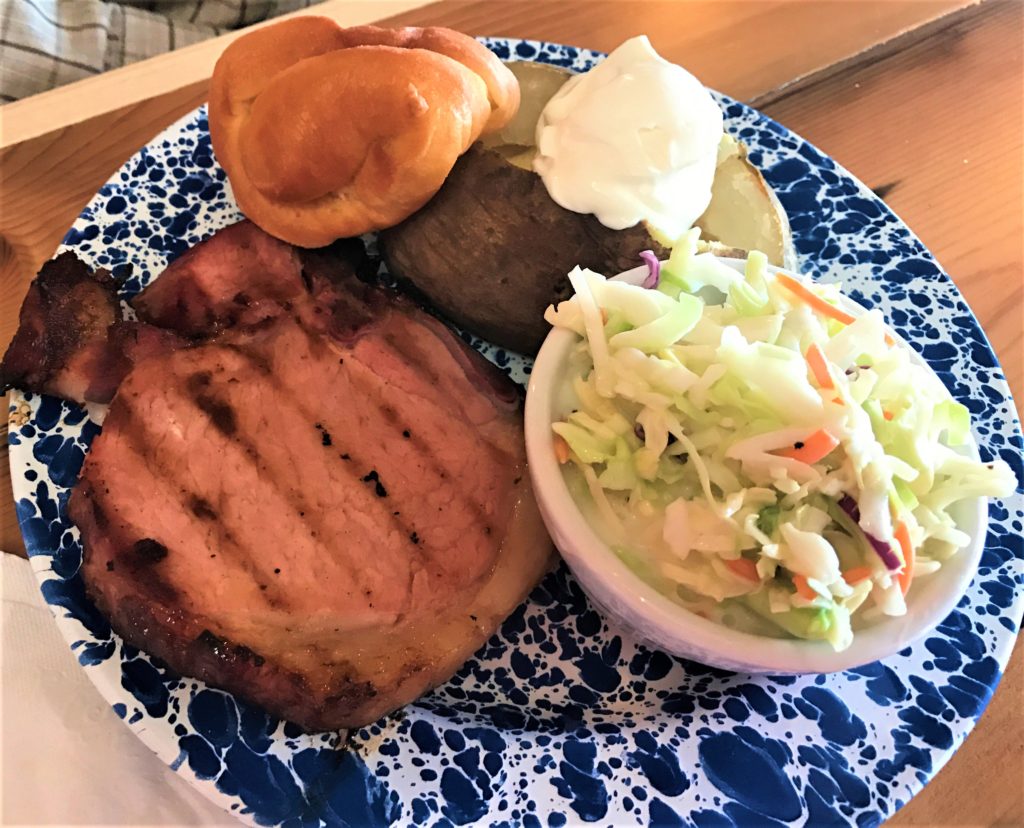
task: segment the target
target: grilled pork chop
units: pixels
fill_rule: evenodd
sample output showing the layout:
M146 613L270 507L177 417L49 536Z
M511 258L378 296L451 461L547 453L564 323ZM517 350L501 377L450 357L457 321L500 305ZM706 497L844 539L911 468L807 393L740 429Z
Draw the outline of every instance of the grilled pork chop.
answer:
M138 360L117 391L102 431L91 446L68 508L86 550L82 573L89 593L121 636L182 672L239 695L312 731L361 726L408 702L449 677L492 634L550 564L550 548L527 483L518 396L503 377L433 318L404 301L358 282L328 254L305 254L276 259L279 280L252 278L243 302L234 300L241 269L267 266L233 249L237 262L212 283L204 259L224 265L226 245L222 234L196 248L183 266L168 271L134 303L144 318L178 326L176 345ZM181 335L210 337L182 348Z

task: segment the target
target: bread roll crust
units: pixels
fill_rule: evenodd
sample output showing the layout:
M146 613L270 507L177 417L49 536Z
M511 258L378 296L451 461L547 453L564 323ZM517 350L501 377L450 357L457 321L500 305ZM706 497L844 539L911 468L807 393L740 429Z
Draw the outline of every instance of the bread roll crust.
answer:
M369 26L343 29L328 18L302 17L257 30L231 44L218 62L211 82L209 121L214 150L228 176L238 204L248 217L269 233L299 246L319 247L338 239L395 225L423 205L439 189L457 159L481 134L503 128L519 106L519 87L513 75L491 52L470 37L445 29L385 29Z

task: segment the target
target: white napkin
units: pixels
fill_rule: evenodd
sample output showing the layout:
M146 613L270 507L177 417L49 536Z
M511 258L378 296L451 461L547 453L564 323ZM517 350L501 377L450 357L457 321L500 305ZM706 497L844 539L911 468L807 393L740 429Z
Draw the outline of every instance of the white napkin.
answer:
M90 682L58 630L42 598L27 560L0 553L3 602L0 697L2 782L0 816L1 825L48 825L219 826L234 828L240 824L230 814L215 806L169 769L126 727Z

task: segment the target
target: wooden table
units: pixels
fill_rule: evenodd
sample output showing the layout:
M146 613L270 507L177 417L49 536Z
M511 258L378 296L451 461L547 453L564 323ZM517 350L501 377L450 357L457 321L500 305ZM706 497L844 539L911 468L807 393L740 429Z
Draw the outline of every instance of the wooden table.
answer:
M906 220L952 275L989 334L1017 399L1022 399L1022 238L1024 5L1014 0L970 3L963 0L839 2L445 2L423 5L421 0L335 0L316 9L348 24L386 18L390 23L447 25L470 33L537 38L607 50L633 34L648 33L661 54L684 65L711 86L754 105L819 146L872 187ZM224 37L0 108L0 348L7 347L28 280L54 249L81 208L115 169L160 129L204 100L211 67L230 38ZM895 825L1024 825L1024 658L1018 645L1000 689L972 736L934 781L888 824ZM0 453L0 549L25 554L14 519L4 440Z

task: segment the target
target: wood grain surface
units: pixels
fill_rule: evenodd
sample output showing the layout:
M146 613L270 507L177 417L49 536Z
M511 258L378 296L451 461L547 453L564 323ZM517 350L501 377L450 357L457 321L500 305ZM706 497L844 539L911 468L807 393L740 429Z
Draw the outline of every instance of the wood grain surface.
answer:
M820 147L885 197L952 275L988 333L1018 400L1024 392L1022 345L1024 286L1024 168L1024 62L1024 5L1015 1L947 2L442 2L403 11L388 21L405 25L444 24L471 33L537 38L608 50L630 35L645 32L666 57L683 64L711 86L753 104ZM225 44L215 40L195 47L187 62L172 54L123 70L116 81L127 92L119 99L102 77L0 109L0 349L9 341L29 278L54 249L81 208L116 168L161 128L205 100L207 70ZM999 690L972 736L926 789L890 821L890 825L1024 825L1024 651L1018 646ZM4 445L0 452L0 548L24 554L14 521ZM326 3L317 10L346 19L353 3ZM378 7L385 17L396 7L383 2Z

